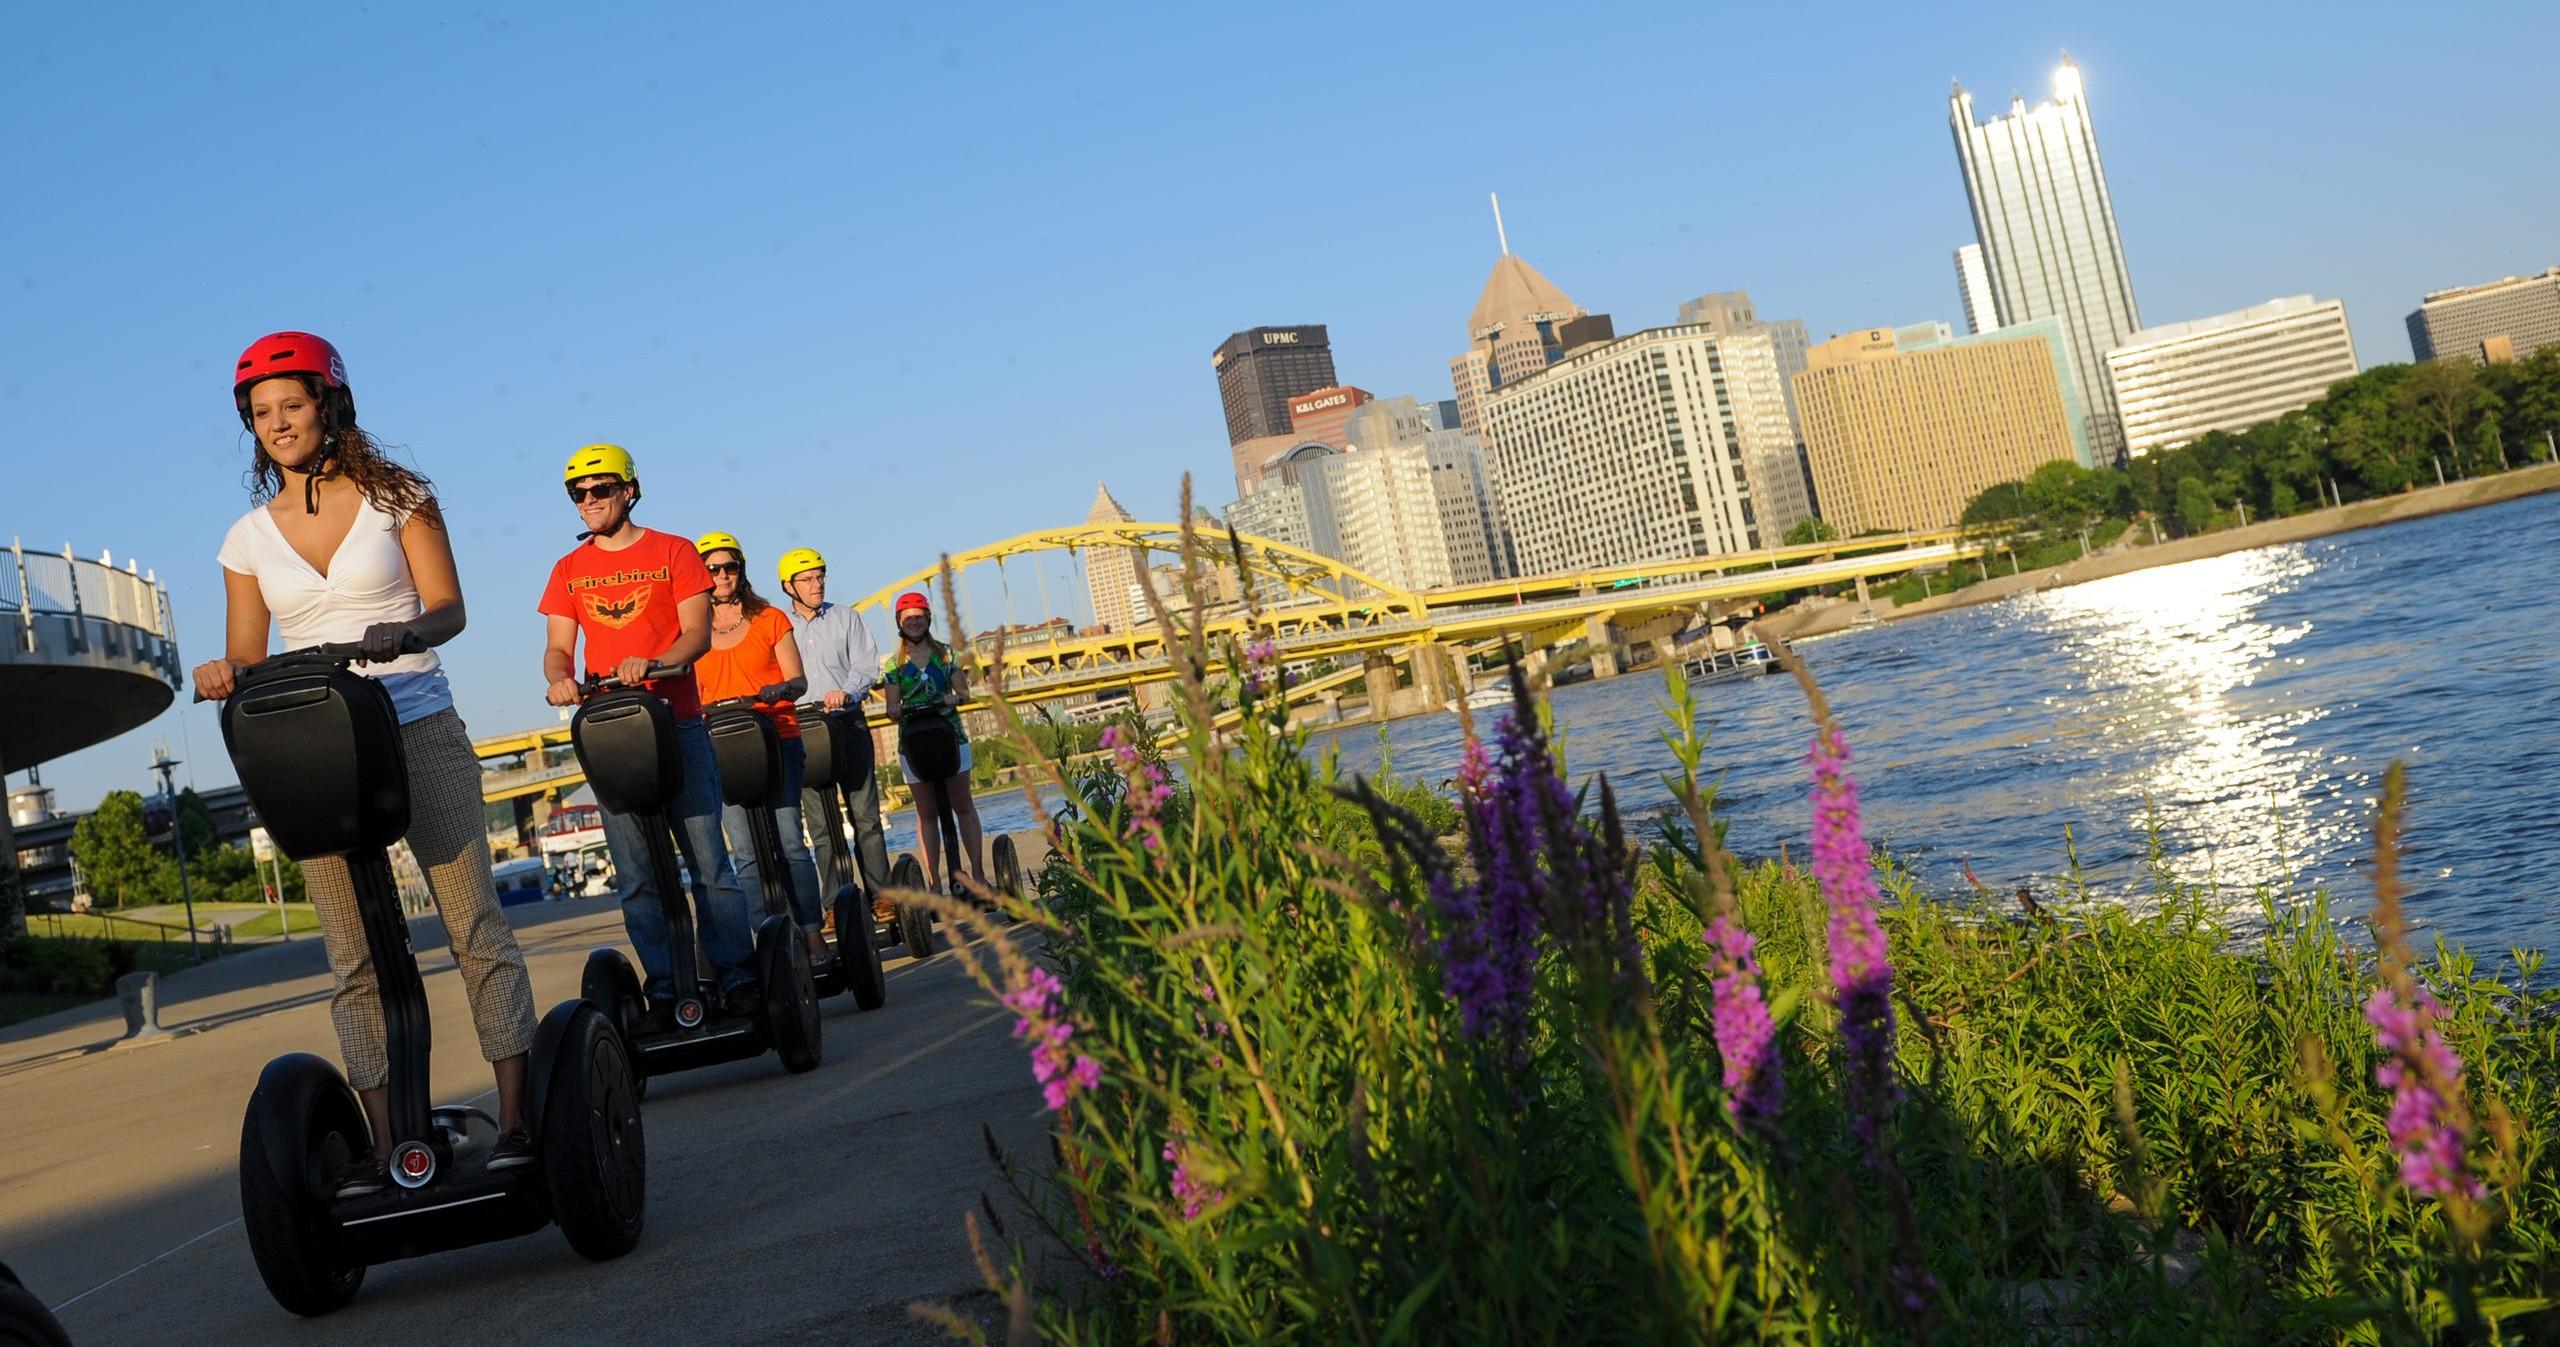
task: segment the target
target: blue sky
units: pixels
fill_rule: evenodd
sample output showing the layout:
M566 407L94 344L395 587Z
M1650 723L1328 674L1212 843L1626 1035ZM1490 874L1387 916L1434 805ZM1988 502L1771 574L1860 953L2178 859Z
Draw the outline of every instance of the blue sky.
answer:
M2560 11L2547 4L2274 10L2238 5L1779 7L1630 2L1596 9L1551 6L761 7L741 18L694 6L314 6L247 17L237 8L19 8L0 56L10 202L0 213L0 536L138 558L167 581L190 663L220 649L219 535L240 512L248 447L226 397L229 360L264 330L311 328L345 351L366 424L437 480L454 521L473 624L446 654L475 733L542 724L535 590L577 529L556 481L569 448L609 438L640 455L654 526L740 533L760 564L804 542L829 553L839 592L862 592L957 548L1083 516L1100 478L1142 518L1167 518L1186 469L1212 507L1233 494L1208 352L1229 331L1261 323L1328 323L1343 378L1384 395L1449 396L1446 366L1495 251L1485 192L1501 191L1514 249L1622 331L1668 321L1683 298L1730 287L1826 333L1960 315L1949 254L1971 231L1945 118L1951 76L1996 108L2013 87L2040 98L2061 50L2082 63L2144 321L2168 323L2300 292L2345 298L2366 363L2408 358L2402 316L2424 292L2560 263L2560 178L2548 172ZM146 729L47 767L68 808L142 781L151 746L165 737L205 786L231 780L211 714L173 712ZM993 574L971 579L976 625L1003 616ZM1014 616L1036 616L1028 575L1013 572Z

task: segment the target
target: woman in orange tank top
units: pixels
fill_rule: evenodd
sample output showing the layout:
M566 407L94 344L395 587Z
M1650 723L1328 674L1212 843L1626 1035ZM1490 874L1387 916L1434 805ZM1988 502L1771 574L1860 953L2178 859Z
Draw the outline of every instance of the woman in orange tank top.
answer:
M788 876L792 910L816 961L823 965L829 957L821 931L823 920L814 861L803 837L800 805L805 759L794 703L807 687L792 624L784 611L758 596L745 576L743 548L732 534L716 532L703 535L695 544L712 579L711 648L695 662L694 674L703 703L749 696L770 719L781 737L784 781L772 807ZM745 807L723 804L721 825L743 889L758 894L762 880Z

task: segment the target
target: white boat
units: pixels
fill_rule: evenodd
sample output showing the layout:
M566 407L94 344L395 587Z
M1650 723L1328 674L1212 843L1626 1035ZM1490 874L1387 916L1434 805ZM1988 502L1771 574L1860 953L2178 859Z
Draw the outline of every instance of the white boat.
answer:
M1682 658L1683 672L1692 684L1732 681L1775 672L1779 666L1774 652L1765 644L1756 641L1733 649L1704 651Z
M1512 691L1507 681L1485 685L1474 689L1462 700L1469 711L1477 713L1500 710L1512 706ZM1453 701L1448 709L1453 712L1457 710L1459 704Z

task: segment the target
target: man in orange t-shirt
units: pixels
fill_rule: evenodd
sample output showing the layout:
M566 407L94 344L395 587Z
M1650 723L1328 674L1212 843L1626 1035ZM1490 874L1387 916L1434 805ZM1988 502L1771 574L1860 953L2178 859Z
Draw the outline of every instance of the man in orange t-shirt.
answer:
M581 546L555 564L538 606L549 622L543 669L551 705L574 706L582 696L577 669L637 683L651 664L690 664L709 648L710 577L688 541L638 526L629 516L641 494L632 457L616 445L591 445L571 456L565 474L569 494L587 528ZM691 672L648 684L674 714L683 788L663 816L688 867L700 939L732 1013L753 1013L760 1003L747 908L720 830L716 765ZM627 932L645 971L652 1028L672 1027L671 1006L682 989L673 985L670 933L640 816L601 811ZM583 666L576 658L581 637L586 645Z

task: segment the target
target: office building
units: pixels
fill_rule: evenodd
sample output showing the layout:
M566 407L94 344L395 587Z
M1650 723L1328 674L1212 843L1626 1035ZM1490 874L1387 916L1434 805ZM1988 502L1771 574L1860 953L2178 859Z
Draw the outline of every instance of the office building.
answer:
M2072 384L2064 331L2057 319L2043 318L1960 339L1942 322L1854 332L1813 347L1797 382L1813 475L1825 521L1845 536L1873 529L1918 530L1953 526L1974 497L1994 484L2021 479L2049 461L2088 463L2084 413Z
M1509 573L1492 489L1478 441L1463 432L1439 428L1440 406L1401 397L1366 401L1341 427L1340 444L1305 440L1268 460L1256 489L1228 507L1228 517L1240 531L1282 541L1338 560L1394 589L1422 589L1487 581Z
M1289 327L1259 327L1232 334L1213 351L1214 362L1230 445L1252 438L1284 434L1291 430L1290 403L1303 395L1338 384L1326 328L1320 324Z
M2061 322L2075 383L2088 398L2086 435L2102 464L2119 461L2122 443L2103 357L2141 326L2080 73L2066 56L2055 77L2054 98L2031 109L2014 94L2009 112L1977 124L1971 95L1958 83L1950 96L1950 121L2000 328L2048 316Z
M2433 292L2406 319L2414 357L2420 361L2457 357L2478 361L2519 360L2546 346L2560 344L2560 266L2529 278L2509 277L2493 283Z
M1290 407L1292 433L1300 439L1340 445L1342 441L1342 427L1358 409L1372 400L1372 395L1365 390L1347 386L1316 390L1293 400Z
M1450 362L1461 430L1483 437L1480 403L1493 393L1538 373L1580 347L1612 340L1612 323L1607 315L1590 315L1525 261L1505 250L1495 265L1470 316L1468 351Z
M1998 328L1997 308L1981 247L1978 243L1962 245L1954 255L1961 300L1969 334L1976 335Z
M1802 319L1761 320L1755 313L1748 291L1717 292L1684 303L1679 312L1678 323L1703 325L1716 336L1736 336L1765 332L1771 339L1787 401L1791 425L1797 421L1792 388L1794 377L1803 371L1810 342L1808 330Z
M2359 368L2342 301L2319 302L2305 295L2279 299L2233 313L2138 331L2107 355L2108 370L2130 457L2175 447L2214 431L2237 432L2312 404Z
M1556 364L1487 394L1479 408L1501 526L1507 530L1518 573L1540 574L1658 559L1733 554L1775 544L1810 508L1781 384L1774 341L1766 331L1720 337L1699 323L1653 329L1577 350Z
M1124 633L1132 629L1135 612L1129 597L1134 582L1137 552L1128 548L1099 546L1088 549L1083 560L1095 625L1108 633ZM1098 483L1096 498L1085 523L1089 524L1126 523L1134 519L1107 490L1107 485Z

